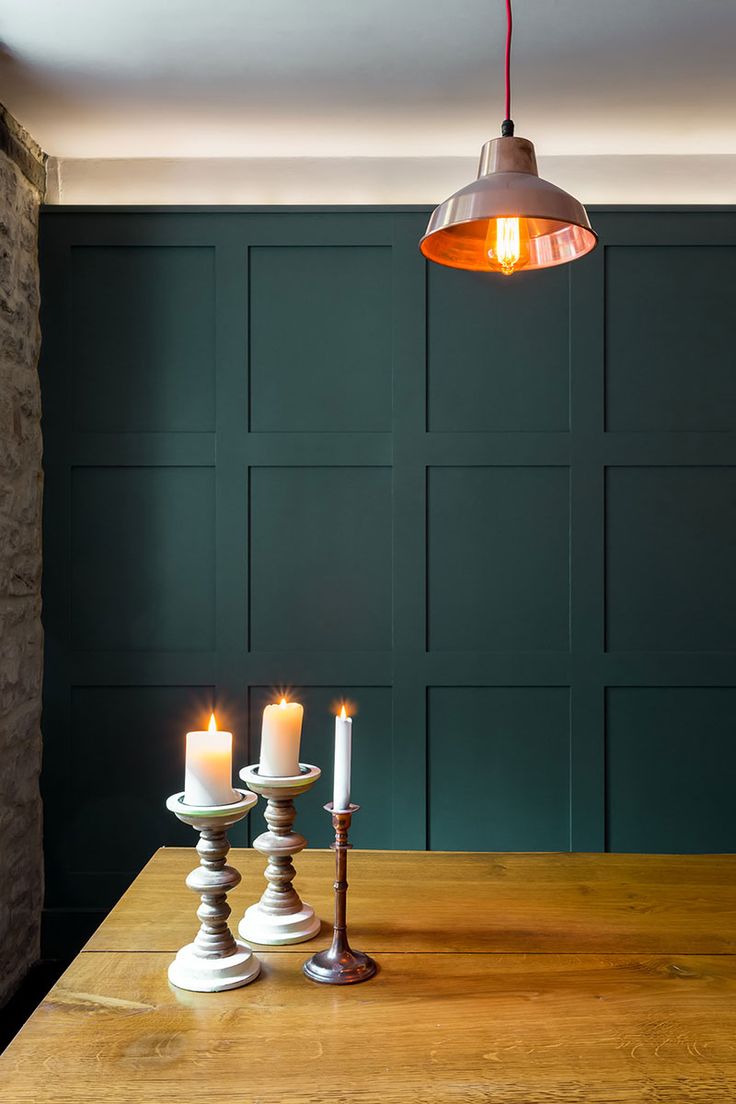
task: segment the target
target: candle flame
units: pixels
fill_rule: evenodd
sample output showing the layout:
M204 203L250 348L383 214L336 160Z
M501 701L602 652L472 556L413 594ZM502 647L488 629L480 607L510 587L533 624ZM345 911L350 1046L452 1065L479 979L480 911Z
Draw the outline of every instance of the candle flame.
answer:
M358 703L345 697L340 696L332 700L329 705L329 713L336 718L347 720L352 720L356 715L358 711Z
M216 720L214 712L212 712L210 718L208 728L209 733L214 733L217 731L217 727Z
M282 697L279 704L281 708L286 708L287 704L285 697Z

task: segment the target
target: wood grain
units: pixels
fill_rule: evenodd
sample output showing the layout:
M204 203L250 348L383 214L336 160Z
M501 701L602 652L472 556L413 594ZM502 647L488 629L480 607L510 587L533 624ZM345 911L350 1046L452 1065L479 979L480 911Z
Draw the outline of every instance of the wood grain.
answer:
M377 979L349 989L320 987L302 978L300 955L263 953L264 976L248 988L220 994L190 994L170 989L165 978L169 955L86 953L76 960L0 1061L0 1100L15 1104L163 1104L177 1098L191 1104L284 1104L369 1104L479 1104L488 1100L496 1104L711 1104L736 1098L736 960L729 956L488 955L384 954Z
M349 921L351 942L367 952L457 952L736 953L736 856L653 856L597 854L498 854L418 852L355 852L350 857ZM85 947L97 951L175 951L192 938L194 921L184 878L195 863L191 849L160 849ZM280 948L278 952L301 955L329 944L333 904L334 855L327 851L307 851L297 857L297 889L323 919L323 933L306 945ZM232 849L230 861L243 872L243 882L230 896L234 921L259 897L264 886L262 856L249 849Z
M174 951L192 934L191 902L183 880L193 863L192 849L159 851L0 1060L0 1101L16 1104L159 1104L178 1098L190 1104L319 1104L715 1104L736 1099L736 857L352 852L350 860L351 939L379 959L379 976L364 985L346 988L319 986L303 978L301 964L327 936L304 945L260 952L264 974L248 988L215 994L192 994L170 987L165 974ZM298 860L300 887L327 917L332 909L332 852L305 852ZM251 850L231 852L245 879L232 904L239 910L261 893L263 859Z

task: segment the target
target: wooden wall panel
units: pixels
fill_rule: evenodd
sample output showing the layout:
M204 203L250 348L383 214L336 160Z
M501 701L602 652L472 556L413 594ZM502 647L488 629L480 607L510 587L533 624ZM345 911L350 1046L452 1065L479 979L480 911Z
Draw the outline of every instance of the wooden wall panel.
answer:
M214 429L214 309L215 301L214 250L210 247L140 247L92 245L71 248L68 277L71 285L71 307L68 320L75 428L82 432L145 431L205 431Z
M80 466L72 469L71 494L71 643L75 651L200 651L215 649L215 532L214 469L209 467Z
M391 646L391 470L387 467L252 467L250 494L250 638L252 650L271 652L389 651Z
M644 652L733 652L736 648L736 548L733 537L736 532L736 466L610 467L607 474L607 641L609 650Z
M608 782L607 835L609 848L614 851L697 852L736 851L736 810L732 797L732 783L736 767L736 687L677 687L615 687L607 691L607 758Z
M726 244L678 244L676 240L666 245L617 246L606 251L606 288L609 324L606 329L607 385L607 429L614 431L733 431L733 414L736 403L736 353L729 337L729 317L733 315L733 281L736 268L736 249Z
M736 435L731 288L736 268L736 214L731 209L592 210L602 247L577 264L507 279L427 268L416 247L428 214L424 209L51 209L42 218L46 678L44 717L49 916L110 905L149 852L180 830L160 812L164 796L182 786L183 733L212 702L236 734L238 763L257 756L259 711L271 691L291 687L308 705L302 756L325 767L326 778L302 805L300 820L315 843L326 843L333 699L356 698L356 840L361 846L725 850L735 846L727 790L732 732ZM94 851L78 864L83 824L106 816L94 803L106 787L116 810L129 798L152 809L131 827L117 811L96 828L116 834L116 870L100 870ZM236 840L260 827L258 812Z
M548 271L542 283L535 273L524 273L494 284L490 298L488 277L434 266L428 272L428 429L439 432L530 431L567 431L569 427L569 276L564 267Z
M429 842L433 848L445 850L527 850L550 851L569 849L569 688L568 687L433 687L429 689L428 714L430 757L429 780Z
M428 618L430 650L521 652L569 651L569 477L567 467L432 467L429 472L428 507Z
M105 904L131 869L140 868L150 856L151 837L166 845L190 846L192 832L168 814L160 797L175 769L183 779L184 745L181 736L182 726L204 723L213 704L213 688L202 686L95 686L75 686L71 692L69 736L63 749L54 748L55 764L53 784L59 798L57 805L47 799L50 817L59 806L65 808L64 825L47 824L46 836L48 892L57 897L63 893L76 904L87 908Z
M357 432L390 431L392 379L391 334L391 249L387 246L346 246L296 247L257 247L250 250L250 358L251 428L255 431Z

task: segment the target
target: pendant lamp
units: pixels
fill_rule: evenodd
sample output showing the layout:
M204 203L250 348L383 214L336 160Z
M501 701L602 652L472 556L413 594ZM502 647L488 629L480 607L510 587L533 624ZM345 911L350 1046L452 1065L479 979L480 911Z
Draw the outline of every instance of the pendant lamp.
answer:
M510 96L510 60L512 25L511 0L506 0L507 28L505 60L506 116L501 128L501 137L490 140L482 147L477 180L455 193L433 212L419 247L428 260L450 267L475 271L494 271L510 276L519 270L547 268L581 258L595 247L598 237L591 228L584 206L571 195L538 176L534 146L529 140L514 136Z

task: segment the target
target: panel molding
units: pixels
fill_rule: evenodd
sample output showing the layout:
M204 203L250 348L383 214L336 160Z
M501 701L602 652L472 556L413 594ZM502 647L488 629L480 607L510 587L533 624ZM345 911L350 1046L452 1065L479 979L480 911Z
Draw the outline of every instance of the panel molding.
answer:
M46 483L44 613L46 636L44 790L53 916L109 906L124 882L105 871L75 874L65 832L63 800L72 730L71 699L73 687L212 689L214 703L231 721L245 748L254 688L291 684L312 689L361 687L391 702L382 717L381 756L374 765L386 790L375 838L398 848L425 848L440 838L429 796L439 754L453 754L455 731L432 743L431 690L569 688L569 743L566 766L567 844L578 851L606 848L611 776L607 772L606 696L609 688L736 688L732 651L605 651L606 533L606 471L736 467L736 417L721 428L614 430L606 427L606 334L621 321L606 285L608 250L659 249L677 249L736 246L736 208L590 208L602 248L558 274L555 302L565 300L565 311L554 313L554 409L544 410L527 364L528 397L518 391L515 380L486 378L467 357L460 372L447 354L458 342L447 334L438 358L438 324L450 325L460 342L469 325L478 325L474 347L485 353L483 293L472 301L451 294L452 318L438 298L444 272L432 284L416 244L427 220L425 207L292 208L51 208L42 213L43 340L42 365ZM213 646L163 649L80 649L72 647L71 471L93 469L214 469L215 592ZM110 429L86 419L83 432L73 424L70 278L74 249L207 249L214 264L214 427L195 431L157 424L151 431ZM350 430L325 423L295 430L251 417L252 251L367 248L384 250L391 266L389 336L391 359L390 425L372 429L358 411ZM267 640L249 637L253 558L262 535L253 529L252 482L264 468L287 474L304 468L361 471L390 469L391 630L377 647L276 649ZM427 492L434 470L444 469L462 481L463 470L499 469L509 478L521 468L568 469L569 645L544 651L532 637L493 651L494 633L456 634L454 649L437 648L428 630L430 512ZM465 396L452 407L455 391L474 379L474 403L494 395L499 409L475 411ZM526 274L524 286L542 290L545 274ZM502 350L487 372L512 370ZM516 295L506 287L511 336ZM110 744L107 784L114 778L115 748ZM727 522L723 541L736 542ZM332 771L326 741L324 770ZM545 749L537 733L529 745ZM442 308L444 323L429 316ZM349 585L361 587L359 570ZM367 811L365 844L371 843Z

